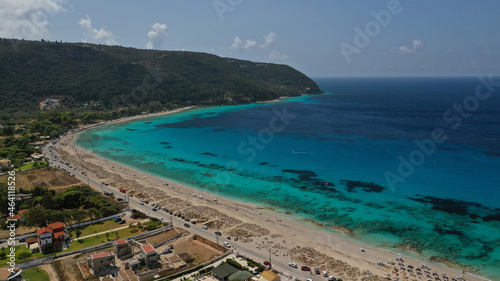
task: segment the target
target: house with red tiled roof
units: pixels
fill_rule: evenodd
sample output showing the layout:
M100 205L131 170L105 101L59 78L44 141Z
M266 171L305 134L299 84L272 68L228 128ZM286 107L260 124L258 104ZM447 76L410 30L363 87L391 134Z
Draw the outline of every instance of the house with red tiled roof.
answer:
M130 244L127 240L123 239L121 240L117 240L113 242L113 248L116 255L118 259L124 259L132 255L132 249Z
M32 253L38 252L40 251L40 247L38 242L38 238L36 237L31 237L26 240L26 247L31 250L29 251Z
M144 258L146 266L151 267L155 266L158 263L159 259L159 255L152 245L150 244L144 244L146 245L142 245L140 248L141 253Z
M25 217L24 216L26 212L30 211L30 209L24 209L19 211L18 210L18 214L10 217L7 217L8 220L14 220L18 222L23 222L25 221Z
M41 250L43 253L45 245L55 244L60 245L64 248L67 237L65 228L65 224L60 222L55 222L57 223L48 224L47 227L43 227L36 232L38 239L38 243Z
M53 230L47 227L42 227L42 228L36 231L37 237L38 235L39 246L43 249L44 246L53 243Z
M87 264L91 269L91 271L94 275L99 276L108 270L113 269L115 266L115 255L111 252L101 252L103 253L99 253L91 255L87 257Z

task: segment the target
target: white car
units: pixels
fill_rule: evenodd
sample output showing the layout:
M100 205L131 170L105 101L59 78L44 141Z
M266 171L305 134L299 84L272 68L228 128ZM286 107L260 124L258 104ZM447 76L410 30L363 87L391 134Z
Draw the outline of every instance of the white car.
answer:
M208 230L208 227L205 225L204 224L201 228L205 230Z
M292 262L288 264L290 265L288 266L295 268L297 268L297 264Z
M226 242L224 242L223 245L229 248L231 247L230 243Z
M322 271L323 277L328 277L327 271Z

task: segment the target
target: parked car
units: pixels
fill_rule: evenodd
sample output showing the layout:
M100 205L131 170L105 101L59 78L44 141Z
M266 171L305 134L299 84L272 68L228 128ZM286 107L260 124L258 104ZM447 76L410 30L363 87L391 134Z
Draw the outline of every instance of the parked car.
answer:
M229 248L232 246L227 242L224 242L223 245Z
M301 269L303 271L311 271L310 267L306 266L302 266Z
M327 271L322 271L323 277L328 277Z
M290 265L288 266L295 268L297 268L297 264L292 262L288 264Z
M184 226L189 228L191 226L187 223L185 223Z
M234 237L234 241L238 241L238 237Z
M215 232L216 235L221 236L221 232L217 232L219 231Z
M196 221L191 221L192 224L196 225Z
M336 279L337 278L333 276L329 276L328 281L335 281Z
M264 261L263 264L267 266L270 266L272 264L268 261Z
M125 224L126 222L126 220L122 220L118 223L121 224Z
M208 230L208 227L205 225L204 225L200 227L203 228L201 229Z
M320 270L317 268L314 269L315 273L315 274L319 275L320 274Z
M116 222L120 222L122 219L119 217L117 217L113 220Z

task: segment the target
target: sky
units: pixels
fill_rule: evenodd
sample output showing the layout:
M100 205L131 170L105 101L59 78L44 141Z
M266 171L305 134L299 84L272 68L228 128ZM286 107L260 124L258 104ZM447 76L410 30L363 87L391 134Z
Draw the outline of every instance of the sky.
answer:
M192 51L211 53L219 56L290 65L311 77L346 76L470 76L500 74L500 1L486 0L379 0L316 0L312 1L282 0L157 0L146 1L114 0L101 1L91 0L0 0L0 37L21 39L95 43L147 49Z

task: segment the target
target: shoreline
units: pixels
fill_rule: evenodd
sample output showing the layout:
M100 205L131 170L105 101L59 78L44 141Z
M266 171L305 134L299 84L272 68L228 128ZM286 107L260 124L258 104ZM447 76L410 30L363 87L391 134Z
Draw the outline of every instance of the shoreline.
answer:
M245 223L256 224L269 231L271 236L278 235L274 240L277 245L284 247L278 240L284 237L289 238L285 241L293 241L292 246L304 248L311 248L316 251L348 264L349 268L359 268L359 278L370 274L361 274L367 271L382 278L392 267L387 266L381 267L376 264L378 260L384 260L395 259L399 254L387 250L360 243L333 233L338 232L346 236L349 235L335 229L339 226L332 226L334 231L326 230L325 225L303 218L294 217L294 215L265 206L256 205L217 195L217 203L210 200L202 200L198 197L189 197L195 193L202 194L207 192L192 186L155 176L114 161L109 160L96 155L72 143L83 130L105 125L176 113L194 108L193 106L185 108L145 115L133 116L83 127L79 132L70 134L60 139L67 139L66 154L72 158L71 162L82 170L88 170L97 179L107 178L106 174L115 174L112 179L120 177L126 182L131 181L138 183L133 189L138 194L142 194L144 198L156 198L154 202L169 205L164 201L183 201L187 209L191 207L212 208L223 214ZM426 263L439 267L438 271L454 276L462 275L462 270L447 268L446 264L429 261L426 262L409 256L404 256L406 261L418 265ZM260 236L253 237L250 243L254 243L257 249L264 242ZM467 280L489 280L485 278L468 273L465 275ZM115 191L122 187L118 179L118 183L113 184ZM102 169L101 173L91 171L93 166ZM90 158L77 158L78 154L88 154ZM293 258L292 249L288 248L290 262ZM354 280L361 280L353 277L344 276L343 279ZM364 248L367 252L361 252L359 248ZM92 166L85 169L86 164ZM281 101L281 98L271 102ZM232 226L226 229L236 228ZM163 184L168 183L168 187ZM194 205L190 203L195 201Z

